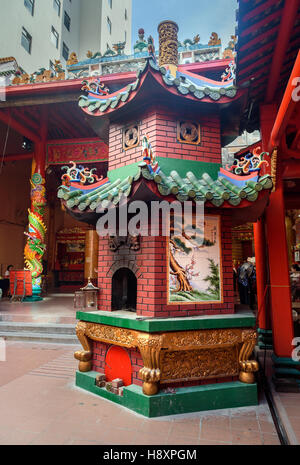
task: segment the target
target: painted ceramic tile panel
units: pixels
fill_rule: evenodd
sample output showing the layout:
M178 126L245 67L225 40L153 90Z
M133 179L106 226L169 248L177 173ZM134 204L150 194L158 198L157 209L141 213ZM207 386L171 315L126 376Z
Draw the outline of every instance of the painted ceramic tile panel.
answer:
M204 234L200 241L193 234L186 234L183 232L181 236L171 236L169 242L169 303L193 303L222 302L221 263L221 245L220 240L221 236L219 216L207 215L204 221Z

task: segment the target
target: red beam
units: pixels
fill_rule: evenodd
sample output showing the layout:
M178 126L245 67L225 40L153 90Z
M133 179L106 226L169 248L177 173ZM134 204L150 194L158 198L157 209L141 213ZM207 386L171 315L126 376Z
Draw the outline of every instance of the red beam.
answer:
M265 43L266 38L272 35L272 34L276 34L279 26L277 25L271 29L259 35L256 35L253 40L248 41L239 49L240 53L248 50L252 47L257 45L259 47L260 43ZM259 54L259 49L260 48L256 48L255 52Z
M4 160L5 162L18 161L30 159L32 159L34 155L32 152L28 152L30 153L24 153L8 155L5 155Z
M256 8L255 8L247 13L242 19L243 22L246 22L251 19L260 14L269 8L278 3L278 0L267 0L269 1L265 2Z
M37 132L38 134L40 129L38 124L26 115L25 115L24 111L22 111L14 109L11 114L13 118L15 118L21 123L25 126Z
M277 115L271 134L269 144L269 152L271 153L274 149L274 148L279 146L281 138L283 134L288 123L289 119L292 114L297 103L296 101L292 99L292 94L295 88L295 87L292 83L295 78L299 78L300 74L300 49L299 51L291 74L279 109Z
M70 124L62 117L60 113L59 114L57 109L54 113L52 110L50 114L51 116L51 120L56 123L53 124L56 126L58 126L63 129L64 133L66 133L66 135L71 135L73 139L74 136L75 138L78 133L75 127Z
M39 135L27 128L19 122L13 118L10 112L6 112L2 110L0 110L0 121L9 126L17 132L21 134L22 136L26 137L32 141L37 143L41 140L40 139Z
M257 22L252 25L248 28L243 31L242 30L241 37L242 37L246 36L250 34L255 34L257 31L261 26L264 26L272 21L273 21L280 17L282 13L281 10L279 10ZM291 2L295 0L288 0L288 2L291 1Z
M269 78L266 97L265 102L270 103L274 99L274 95L277 87L283 62L285 58L288 45L291 35L292 30L294 25L299 5L299 0L285 0L285 3L283 11L275 47Z
M254 70L257 70L258 66L266 64L264 63L271 59L271 54L268 54L257 60L257 57L255 61L254 61L248 66L244 68L240 71L240 76L246 74L247 79L249 80L249 73L254 67Z
M76 92L80 92L82 86L82 82L83 78L78 79L71 79L60 81L52 81L41 83L28 84L16 85L9 86L5 88L7 100L8 102L10 97L11 98L15 97L19 95L32 95L36 94L53 93ZM136 72L128 72L124 73L117 73L101 76L101 81L108 85L112 85L121 83L123 86L127 83L133 82L136 78ZM97 76L92 77L96 78Z

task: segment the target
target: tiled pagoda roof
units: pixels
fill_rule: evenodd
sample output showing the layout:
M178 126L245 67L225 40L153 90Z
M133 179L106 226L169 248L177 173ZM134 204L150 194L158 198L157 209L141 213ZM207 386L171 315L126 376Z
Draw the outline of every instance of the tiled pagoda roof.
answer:
M136 80L132 83L114 93L100 96L90 92L86 95L82 95L79 99L79 106L87 113L95 116L99 116L122 106L134 98L137 93L143 86L144 81L148 74L152 74L159 84L166 89L182 97L186 97L195 101L226 103L237 96L237 90L233 83L233 80L225 82L214 81L204 77L185 71L179 66L175 79L165 67L160 67L149 57L143 69L138 71Z
M197 176L191 171L187 172L185 176L181 177L177 171L173 170L167 173L160 170L158 174L149 172L148 166L145 162L141 162L138 166L136 174L123 177L121 175L117 180L109 181L96 189L91 186L90 190L72 189L64 185L60 186L58 193L58 197L65 201L67 208L71 210L74 209L81 211L96 211L97 207L105 208L111 203L117 206L122 196L129 197L135 183L143 179L155 184L161 196L173 196L178 200L182 202L187 200L191 200L209 202L216 207L220 207L227 202L229 206L236 207L245 199L251 202L255 202L258 198L260 191L272 189L272 181L269 175L262 176L256 181L246 180L244 186L239 187L225 177L219 175L215 181L207 172Z

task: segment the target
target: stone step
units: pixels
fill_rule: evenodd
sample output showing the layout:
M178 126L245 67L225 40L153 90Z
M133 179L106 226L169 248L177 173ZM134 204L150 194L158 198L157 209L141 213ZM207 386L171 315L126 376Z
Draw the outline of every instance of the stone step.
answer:
M76 336L75 328L75 324L69 324L37 323L14 322L4 321L0 321L0 334L3 332L12 332L12 333L16 332L21 333L21 332L42 333L46 335L49 334L59 334Z
M0 337L6 340L18 341L35 342L59 343L62 344L75 344L80 346L78 339L75 335L69 334L62 334L58 333L54 334L42 332L26 331L6 331L0 330Z

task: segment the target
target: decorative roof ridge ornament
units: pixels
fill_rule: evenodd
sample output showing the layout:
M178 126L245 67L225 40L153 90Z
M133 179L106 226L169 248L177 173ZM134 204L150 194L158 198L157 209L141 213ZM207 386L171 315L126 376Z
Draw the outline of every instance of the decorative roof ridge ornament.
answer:
M68 65L66 66L71 66L78 63L77 53L73 52L69 55L69 58L66 63Z
M114 46L112 47L115 51L116 55L124 55L124 50L126 45L126 41L122 42L118 42L112 45Z
M96 95L97 96L104 96L108 95L110 91L108 87L106 87L104 83L102 83L100 78L96 79L94 79L86 80L82 81L83 87L80 89L89 93L87 94L92 97Z
M106 52L103 55L103 57L114 56L115 56L118 54L112 50L107 43L107 48Z
M155 51L154 40L152 36L150 35L148 38L148 51L149 57L155 62L153 63L157 63L156 54L155 56Z
M223 59L227 59L234 60L236 55L235 48L235 47L237 40L237 36L233 35L232 35L230 40L227 46L223 52Z
M147 164L147 167L151 175L157 174L159 173L161 169L156 161L156 158L153 152L151 144L147 135L145 135L142 140L142 147L143 151L142 153L144 162Z
M103 180L103 176L99 177L93 173L97 168L90 169L86 167L85 168L81 165L77 166L75 162L71 161L71 167L68 166L64 166L60 169L68 171L64 174L63 174L61 178L64 185L68 187L73 183L79 183L83 186L87 183L92 184Z
M261 147L256 147L253 151L248 153L243 157L240 158L240 160L235 159L231 167L228 165L226 165L226 169L232 172L236 175L243 176L247 176L252 173L256 173L259 174L260 170L263 165L269 166L268 161L264 160L264 155L269 155L268 152L260 152Z
M209 46L216 46L221 45L221 40L216 32L212 32L210 38L209 42L208 43Z
M221 76L222 82L227 82L233 80L233 82L236 78L236 65L234 60L230 62L228 66L225 70Z
M141 28L138 30L138 34L139 40L136 41L136 43L133 48L134 48L134 53L140 53L146 51L148 47L148 43L146 41L144 37L145 32L143 28Z
M62 67L60 60L55 60L54 69L47 70L43 67L31 74L15 72L15 77L12 82L12 85L26 84L46 82L53 81L62 80L66 80L65 71Z
M178 41L179 46L183 46L183 47L188 48L188 46L190 46L197 45L200 41L200 37L198 33L193 39L194 40L189 39L189 38L184 40L183 43L183 45L179 42Z
M88 50L86 54L87 58L90 59L101 58L102 56L103 55L99 52L97 52L93 53L92 51Z

